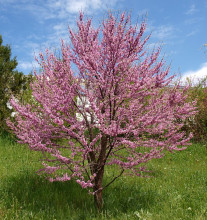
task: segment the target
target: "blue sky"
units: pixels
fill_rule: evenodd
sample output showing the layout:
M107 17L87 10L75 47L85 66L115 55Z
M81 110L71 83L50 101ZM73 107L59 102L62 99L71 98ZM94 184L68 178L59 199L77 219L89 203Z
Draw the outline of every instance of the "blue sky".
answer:
M147 34L153 32L148 44L149 48L162 44L162 53L165 57L167 64L171 64L171 69L170 74L180 74L185 77L188 76L202 77L207 75L207 47L203 47L207 40L207 0L127 0L0 0L0 33L3 37L4 45L9 44L12 49L12 55L17 56L17 60L19 64L17 69L28 75L36 65L34 55L38 55L38 51L43 51L47 48L56 49L60 49L60 39L64 39L68 42L68 25L75 29L77 13L82 10L89 16L93 16L93 23L96 27L110 8L113 12L121 11L131 12L133 22L140 21L147 13Z

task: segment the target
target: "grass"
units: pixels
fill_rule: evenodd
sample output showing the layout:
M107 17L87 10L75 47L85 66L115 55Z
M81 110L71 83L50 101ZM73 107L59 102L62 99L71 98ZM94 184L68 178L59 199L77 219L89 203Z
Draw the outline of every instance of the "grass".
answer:
M38 152L30 151L27 146L20 145L7 138L0 138L0 219L33 219L42 219L46 220L61 219L118 219L123 220L127 219L131 220L136 219L148 220L167 219L178 219L187 220L192 219L199 220L203 220L207 219L207 150L205 144L194 144L184 151L172 154L168 154L161 159L151 161L147 167L152 170L153 178L144 178L123 176L113 183L103 194L105 205L103 212L99 215L94 208L93 198L88 192L72 181L63 183L57 182L51 183L35 173L41 166L39 160L41 156ZM105 175L110 175L109 170Z

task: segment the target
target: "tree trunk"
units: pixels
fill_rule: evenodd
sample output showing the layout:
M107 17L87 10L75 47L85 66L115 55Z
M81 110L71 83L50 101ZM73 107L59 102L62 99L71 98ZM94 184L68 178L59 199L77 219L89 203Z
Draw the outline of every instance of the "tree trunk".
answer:
M103 205L102 192L103 180L104 170L104 166L102 166L100 170L98 172L96 177L95 178L94 186L93 190L95 194L94 195L94 199L95 205L97 209L99 212L102 211Z
M95 206L99 212L101 212L103 208L103 203L102 194L102 190L100 190L96 192L94 196L94 200Z
M102 191L103 182L104 168L105 164L104 161L106 156L107 138L105 135L101 138L101 148L100 152L99 157L96 164L95 163L92 171L96 171L93 173L96 173L96 176L94 180L94 185L93 192L95 193L94 195L94 199L95 205L97 209L99 212L102 211L103 206Z

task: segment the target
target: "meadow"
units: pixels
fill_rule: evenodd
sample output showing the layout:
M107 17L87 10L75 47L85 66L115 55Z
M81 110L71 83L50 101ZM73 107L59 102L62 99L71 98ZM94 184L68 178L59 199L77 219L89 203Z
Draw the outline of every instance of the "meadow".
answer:
M104 209L102 213L97 213L94 207L93 198L89 193L73 181L67 182L57 182L51 183L44 178L44 176L39 176L36 172L41 166L41 157L40 153L32 151L25 145L21 145L12 140L8 137L0 137L0 219L39 219L49 220L58 219L118 219L123 220L127 219L131 220L136 219L156 220L161 219L203 220L207 219L207 144L201 143L195 143L189 146L187 150L173 154L167 153L165 157L151 161L147 166L151 171L151 178L144 178L128 176L123 176L117 180L108 188L103 192L104 205ZM111 175L112 170L106 170L106 177Z

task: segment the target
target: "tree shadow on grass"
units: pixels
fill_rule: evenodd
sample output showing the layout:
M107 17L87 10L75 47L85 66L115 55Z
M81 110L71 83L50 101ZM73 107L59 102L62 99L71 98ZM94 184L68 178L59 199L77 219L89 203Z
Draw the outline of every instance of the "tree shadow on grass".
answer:
M0 200L4 201L5 205L7 209L11 209L15 205L17 206L16 209L22 208L21 209L27 212L33 212L34 215L40 212L47 215L47 219L52 219L55 217L62 216L64 213L71 214L76 210L79 210L79 212L86 210L91 210L93 213L93 197L89 196L87 191L81 188L75 181L61 182L54 182L52 183L36 174L28 173L27 175L23 174L19 176L14 176L7 179L1 184L2 189L0 192Z
M109 212L113 213L114 216L118 215L121 213L125 214L129 213L133 213L137 211L144 210L148 210L156 204L157 198L161 195L158 195L158 192L152 189L147 189L142 186L144 185L140 183L139 179L137 179L133 182L129 183L122 180L118 181L115 185L111 185L104 193L105 203L105 209L106 213Z
M63 182L55 182L51 183L42 177L29 172L21 175L8 178L1 183L2 188L0 192L0 198L4 203L7 209L11 209L15 200L16 209L23 213L33 213L33 216L38 216L40 212L42 217L45 219L67 219L66 217L70 215L72 219L89 219L89 216L95 218L97 217L97 213L94 207L93 196L88 194L87 190L81 188L75 181ZM157 195L156 191L149 190L145 193L142 188L136 187L132 184L123 184L117 180L116 185L112 185L103 192L104 204L104 208L103 212L106 218L109 212L111 216L115 217L121 214L138 211L141 209L146 210L155 203L155 199ZM33 219L39 218L37 217Z

